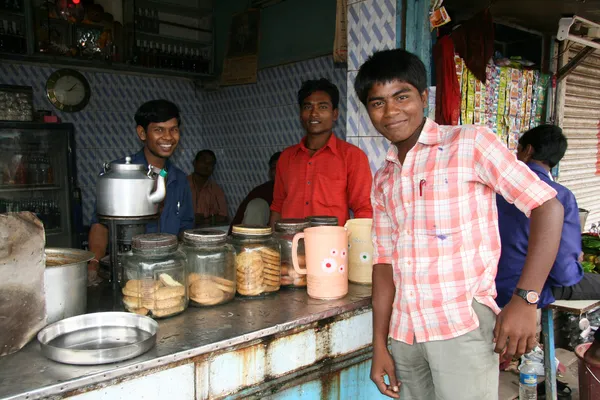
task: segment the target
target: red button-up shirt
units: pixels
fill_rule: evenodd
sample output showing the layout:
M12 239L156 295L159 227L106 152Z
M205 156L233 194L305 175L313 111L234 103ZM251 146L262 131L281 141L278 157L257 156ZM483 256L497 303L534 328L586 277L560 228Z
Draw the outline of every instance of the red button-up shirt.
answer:
M496 202L496 192L529 216L532 210L556 196L556 191L543 182L486 128L478 126L440 126L428 118L417 144L407 153L404 163L400 164L396 147L390 146L384 166L375 174L373 189L373 204L374 264L392 264L396 291L390 323L390 337L412 345L415 336L417 343L454 338L476 329L480 324L471 306L474 299L499 313L494 299L496 292L494 282L501 250Z
M284 150L278 160L273 200L271 210L280 213L283 218L304 218L314 215L337 216L339 225L344 225L349 217L349 209L353 211L355 218L372 218L372 209L370 198L372 176L366 154L360 148L337 138L333 133L326 145L311 156L302 139L300 143Z

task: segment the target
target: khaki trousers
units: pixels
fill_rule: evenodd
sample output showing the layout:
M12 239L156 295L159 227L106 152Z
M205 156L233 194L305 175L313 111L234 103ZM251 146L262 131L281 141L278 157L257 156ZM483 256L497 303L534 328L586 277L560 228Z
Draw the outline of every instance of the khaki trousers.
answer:
M401 383L399 396L403 400L497 400L499 388L499 356L494 353L493 334L496 318L495 312L473 300L473 307L481 325L477 329L459 337L448 340L409 344L391 340L391 351L395 364L397 377Z

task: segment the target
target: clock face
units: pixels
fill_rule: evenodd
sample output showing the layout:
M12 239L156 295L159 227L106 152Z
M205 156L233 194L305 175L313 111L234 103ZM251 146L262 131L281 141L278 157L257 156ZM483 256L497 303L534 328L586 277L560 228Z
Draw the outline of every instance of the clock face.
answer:
M46 84L47 96L51 103L60 110L68 112L74 112L83 109L88 103L90 95L90 88L88 83L83 75L76 71L68 69L63 69L55 72L50 76Z

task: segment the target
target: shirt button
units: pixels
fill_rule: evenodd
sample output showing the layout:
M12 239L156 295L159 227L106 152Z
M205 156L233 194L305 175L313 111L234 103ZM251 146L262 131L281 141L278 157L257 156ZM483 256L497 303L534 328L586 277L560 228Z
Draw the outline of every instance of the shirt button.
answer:
M309 185L312 183L309 181L306 183Z
M409 207L411 204L411 202L405 202L404 205L405 207Z
M309 205L309 202L308 201L304 204Z
M312 165L312 162L308 162L308 165Z

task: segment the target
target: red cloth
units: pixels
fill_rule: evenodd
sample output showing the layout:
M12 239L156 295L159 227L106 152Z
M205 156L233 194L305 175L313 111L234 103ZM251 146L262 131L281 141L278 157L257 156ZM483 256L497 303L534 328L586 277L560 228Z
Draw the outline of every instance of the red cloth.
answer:
M436 112L435 119L438 124L443 125L459 125L461 98L461 94L459 82L456 73L456 67L454 59L454 45L452 39L448 36L444 36L438 40L433 49L434 62L436 70Z
M461 25L457 29L452 32L452 38L456 51L465 62L466 66L482 84L486 82L486 67L488 62L494 53L494 29L492 16L490 10L486 9Z
M270 210L280 213L283 219L296 218L304 218L315 215L337 216L339 225L343 226L349 218L349 208L353 211L355 218L372 218L373 211L370 199L372 176L367 156L360 148L337 138L333 133L326 145L311 156L303 138L299 144L289 147L283 151L278 161L273 198Z

